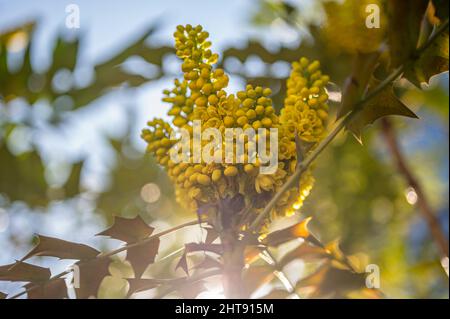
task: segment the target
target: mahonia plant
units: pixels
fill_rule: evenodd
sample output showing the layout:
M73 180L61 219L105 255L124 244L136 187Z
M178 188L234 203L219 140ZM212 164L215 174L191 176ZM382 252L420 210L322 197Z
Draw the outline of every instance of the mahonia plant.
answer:
M142 131L142 137L148 144L147 151L155 156L159 164L163 166L174 183L177 201L188 210L212 222L220 209L228 209L237 214L250 207L256 215L262 210L271 198L294 172L298 162L297 145L299 141L315 144L323 138L328 117L328 96L325 88L330 78L322 74L319 61L310 61L304 57L293 63L291 74L287 81L287 93L284 105L279 115L272 104L270 88L248 85L244 90L231 95L226 90L230 79L223 69L214 66L218 60L218 54L212 52L208 34L200 25L195 27L189 25L183 26L179 25L174 33L176 54L183 62L181 66L184 75L182 79L175 79L173 88L165 91L163 101L172 105L167 113L171 120L171 124L160 118L148 122L148 127ZM259 129L264 128L268 133L270 129L278 129L278 166L274 174L260 174L259 169L261 162L258 153L254 162L250 161L247 154L239 162L235 157L232 163L207 163L202 161L196 164L191 153L189 162L176 163L171 160L168 152L179 141L169 138L183 128L192 134L194 121L200 121L202 131L211 128L217 128L225 141L225 128ZM301 178L298 185L287 191L277 203L270 217L291 215L300 207L312 188L314 180L309 170ZM238 219L239 226L244 229L248 226L248 220ZM249 149L254 140L245 139L245 151ZM267 142L267 152L271 151ZM222 146L225 155L225 142ZM262 137L257 135L255 140Z

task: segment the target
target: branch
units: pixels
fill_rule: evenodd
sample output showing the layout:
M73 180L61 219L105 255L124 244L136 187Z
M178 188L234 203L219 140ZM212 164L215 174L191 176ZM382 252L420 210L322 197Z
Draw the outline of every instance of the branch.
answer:
M400 174L402 175L410 187L414 189L417 195L417 204L421 213L427 224L433 239L440 251L441 258L448 257L449 251L449 244L437 218L434 213L428 200L421 184L409 167L399 145L395 131L390 120L386 118L382 120L382 133L388 148Z
M261 212L250 226L248 230L250 233L256 231L262 223L269 215L275 205L282 195L295 184L312 163L331 142L363 108L363 105L375 97L402 74L405 68L405 63L395 70L377 86L352 107L352 111L348 114L344 118L326 138L320 142L318 146L299 164L296 170L277 193L273 197L262 212ZM432 36L420 47L416 51L415 56L424 52L440 34L444 32L448 27L449 23L448 19L442 23Z

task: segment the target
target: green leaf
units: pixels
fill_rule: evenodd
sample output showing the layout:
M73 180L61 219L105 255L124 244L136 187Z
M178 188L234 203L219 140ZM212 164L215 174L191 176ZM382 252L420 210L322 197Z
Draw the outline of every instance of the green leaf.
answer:
M75 243L55 238L39 235L38 237L39 241L38 245L31 250L26 256L22 258L22 262L23 261L30 258L34 256L43 256L56 257L62 259L70 259L83 260L95 258L100 252L92 247L82 244Z
M7 294L0 292L0 299L6 299L7 295Z
M80 39L76 38L70 41L66 40L65 38L60 36L57 41L54 48L53 53L53 58L51 68L49 72L53 76L58 70L63 69L67 69L73 71L76 65L79 47L79 40Z
M84 161L79 161L81 162L74 163L72 166L71 172L66 182L63 187L64 189L64 193L65 197L73 197L80 193L80 186L81 174L84 163Z
M372 75L376 67L380 53L377 52L365 54L359 53L354 57L351 75L346 79L344 84L341 104L337 113L337 119L342 117L351 112L356 104L361 98L366 90Z
M362 110L357 113L347 126L347 129L352 132L356 139L361 142L361 135L364 128L369 125L375 122L376 120L385 116L394 115L398 115L413 118L418 118L415 114L400 101L395 95L393 91L393 86L389 85L375 97L362 106ZM373 78L369 88L376 87L380 82Z
M419 36L421 28L421 23L430 0L409 0L407 1L388 1L388 12L389 18L388 39L389 49L391 60L391 67L395 68L401 65L411 58L417 48Z
M43 282L48 280L51 276L50 269L34 265L20 261L8 265L0 266L0 281L8 281L31 282Z
M47 185L44 174L44 165L36 151L24 153L18 156L13 155L4 143L0 147L0 161L3 165L0 165L0 193L6 194L11 201L21 200L26 202L31 206L37 206L48 204L47 191Z
M420 84L424 82L429 83L431 77L433 76L449 70L449 33L448 30L440 34L433 42L420 56L416 61L406 69L404 76L415 85L420 88Z

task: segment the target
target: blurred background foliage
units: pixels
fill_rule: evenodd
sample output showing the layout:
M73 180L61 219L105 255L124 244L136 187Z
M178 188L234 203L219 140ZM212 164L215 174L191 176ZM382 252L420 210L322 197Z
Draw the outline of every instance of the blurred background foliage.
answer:
M90 31L88 26L75 31L60 27L50 46L50 62L44 69L33 57L38 36L36 29L43 20L32 20L21 24L11 19L7 25L0 25L0 199L0 263L5 264L22 255L33 244L33 233L37 232L103 246L107 244L100 239L92 239L93 234L111 223L113 216L131 217L139 215L146 221L163 228L194 218L181 210L175 202L170 182L152 158L146 155L138 133L147 119L165 113L159 100L163 89L174 75L175 62L170 38L162 31L164 40L157 40L159 29L172 31L174 26L154 24L133 34L96 62L83 60L84 40ZM348 133L342 133L315 163L316 186L299 214L313 217L312 228L325 242L340 238L343 250L349 254L363 252L370 262L380 266L382 291L389 297L408 298L448 297L448 279L441 267L427 228L415 205L414 193L397 173L384 142L380 137L380 126L376 123L364 134L362 146ZM241 88L248 82L272 88L274 105L281 108L291 62L302 56L318 59L335 84L330 89L332 98L338 100L344 80L351 70L352 53L332 47L325 29L330 1L304 1L254 0L249 2L233 1L228 16L237 13L242 25L250 31L239 35L239 44L226 37L221 49L221 64L231 76L231 86ZM426 90L420 90L404 80L395 92L421 119L394 119L401 144L409 163L423 185L435 212L448 234L448 114L449 106L448 72L433 78ZM114 264L101 297L123 297L126 292L124 280L115 278L114 273L123 275L131 270L128 264L119 261ZM204 234L181 233L162 244L159 258L176 251L187 238L194 241ZM168 277L174 270L173 259L150 266L152 276ZM137 11L165 4L128 4ZM220 12L220 3L203 7L206 13ZM0 17L8 16L8 4L0 1ZM291 267L285 272L297 279L299 270ZM146 101L144 111L135 104L143 95ZM204 28L214 30L214 22L207 21ZM2 292L14 290L16 286L0 287ZM61 6L60 21L66 16ZM174 19L174 25L185 22ZM203 21L185 21L195 24Z

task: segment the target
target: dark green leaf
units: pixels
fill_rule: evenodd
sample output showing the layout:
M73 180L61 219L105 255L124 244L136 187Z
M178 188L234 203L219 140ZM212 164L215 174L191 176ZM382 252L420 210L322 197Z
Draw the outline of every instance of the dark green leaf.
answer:
M449 35L448 31L441 33L429 47L421 54L419 58L409 65L405 72L405 77L415 85L421 89L421 83L429 83L430 78L433 76L449 70Z
M392 68L396 68L404 63L412 57L417 47L421 27L421 23L430 0L410 0L408 1L388 1L389 26L388 31L388 39Z
M347 129L352 132L356 139L361 142L361 135L364 128L369 125L375 122L376 120L385 116L394 115L404 116L412 118L416 118L418 117L396 97L393 91L393 86L389 85L375 97L362 106L362 110L357 113L347 126ZM377 86L380 82L374 78L369 86L369 91L372 88Z

